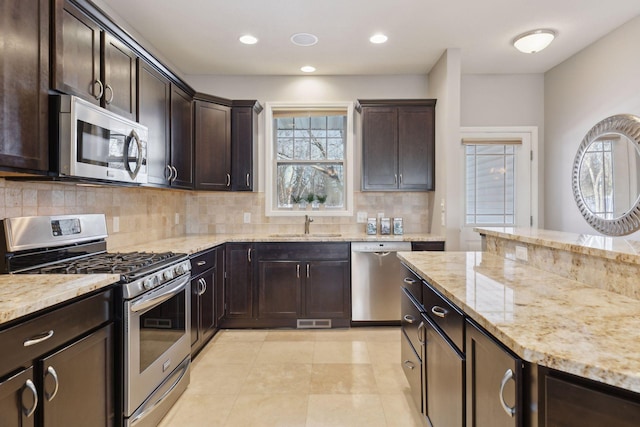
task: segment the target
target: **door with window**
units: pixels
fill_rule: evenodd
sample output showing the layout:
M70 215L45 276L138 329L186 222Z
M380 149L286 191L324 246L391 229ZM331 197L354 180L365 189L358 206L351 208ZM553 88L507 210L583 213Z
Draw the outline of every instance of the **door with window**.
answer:
M537 128L463 128L461 132L460 159L463 174L461 195L464 198L460 240L461 250L480 250L481 243L479 233L473 231L473 227L528 227L537 225L536 211L537 203L537 177L536 173L537 155Z

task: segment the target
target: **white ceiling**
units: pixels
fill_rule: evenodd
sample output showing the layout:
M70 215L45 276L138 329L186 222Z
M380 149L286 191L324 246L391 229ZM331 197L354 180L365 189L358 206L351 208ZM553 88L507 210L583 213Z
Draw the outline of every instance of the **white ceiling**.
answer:
M463 73L540 73L548 70L616 28L640 14L640 0L96 0L97 4L113 11L151 44L153 48L185 74L228 75L301 75L300 66L309 64L318 68L315 74L332 75L403 74L426 74L447 48L461 48ZM537 28L549 28L558 32L558 38L544 51L530 55L517 52L510 43L516 35ZM298 32L309 32L318 36L319 42L313 47L298 47L289 42L291 35ZM367 39L377 31L387 34L390 40L384 45L373 45ZM258 44L249 46L239 43L238 36L249 33L260 39Z

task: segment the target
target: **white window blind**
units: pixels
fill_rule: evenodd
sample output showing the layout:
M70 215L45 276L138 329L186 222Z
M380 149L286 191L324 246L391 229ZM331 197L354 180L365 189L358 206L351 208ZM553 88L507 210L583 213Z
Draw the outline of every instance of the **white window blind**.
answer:
M470 225L497 226L511 226L515 225L516 188L515 184L516 172L516 150L523 142L519 139L497 140L475 139L463 139L465 158L465 224Z

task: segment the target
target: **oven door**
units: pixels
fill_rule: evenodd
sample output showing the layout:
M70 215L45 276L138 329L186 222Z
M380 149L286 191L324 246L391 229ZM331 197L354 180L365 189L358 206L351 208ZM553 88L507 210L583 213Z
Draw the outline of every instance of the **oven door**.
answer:
M190 275L184 275L162 286L124 303L125 323L125 393L124 406L125 416L131 416L136 410L172 373L186 359L190 357Z

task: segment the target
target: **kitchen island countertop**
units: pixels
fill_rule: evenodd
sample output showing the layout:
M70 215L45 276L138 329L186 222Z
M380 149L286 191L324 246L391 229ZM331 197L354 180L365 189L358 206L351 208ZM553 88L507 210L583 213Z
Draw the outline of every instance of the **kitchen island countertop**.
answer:
M470 317L524 360L537 364L640 393L640 341L636 338L640 327L640 301L629 297L594 287L488 253L478 252L399 252L399 258Z

